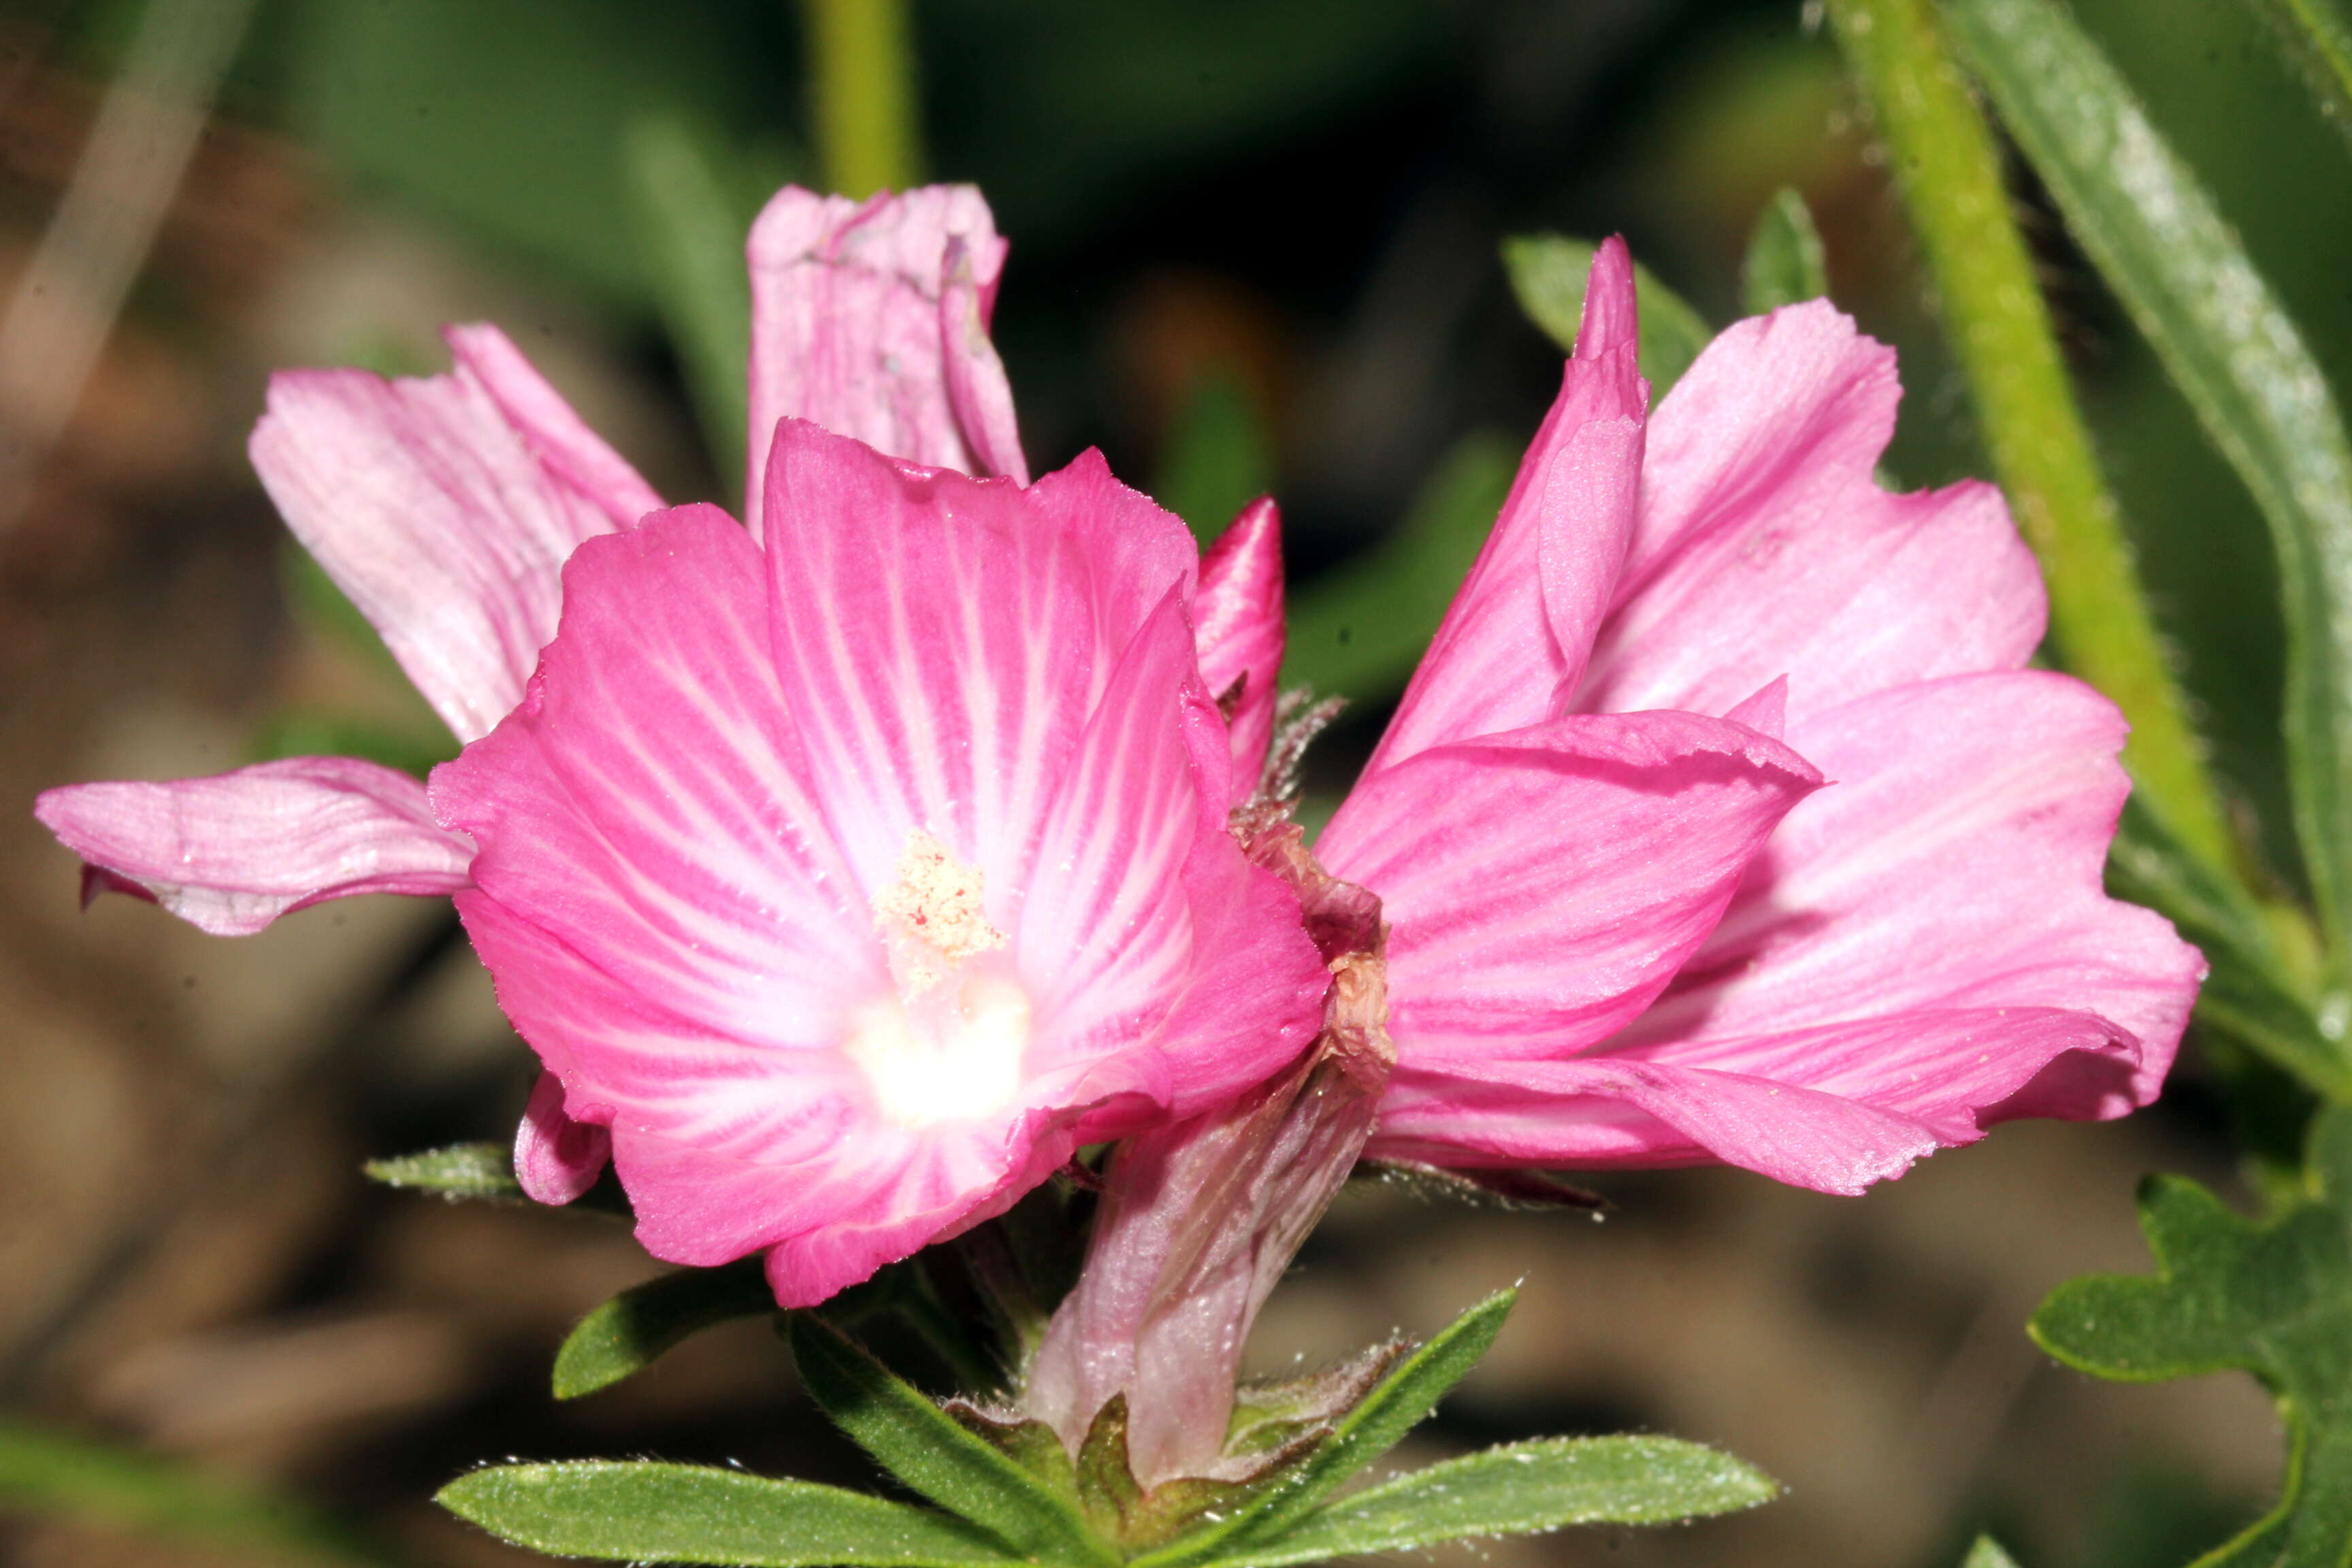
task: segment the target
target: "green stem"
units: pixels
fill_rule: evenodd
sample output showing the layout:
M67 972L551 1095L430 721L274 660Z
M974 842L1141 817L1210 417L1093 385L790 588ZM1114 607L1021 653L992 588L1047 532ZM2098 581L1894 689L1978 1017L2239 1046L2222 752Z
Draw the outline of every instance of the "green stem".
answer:
M882 189L904 190L919 179L920 142L911 35L905 0L803 0L805 31L811 57L816 136L827 181L834 191L860 200Z
M2133 728L2124 755L2142 795L2182 842L2217 868L2235 868L2241 859L2140 585L2115 501L2106 489L2060 354L2052 321L2011 208L1993 134L1946 48L1929 0L1830 0L1829 11L1846 59L1872 109L1925 252L2000 481L2042 565L2051 601L2051 636L2064 664L2116 700Z

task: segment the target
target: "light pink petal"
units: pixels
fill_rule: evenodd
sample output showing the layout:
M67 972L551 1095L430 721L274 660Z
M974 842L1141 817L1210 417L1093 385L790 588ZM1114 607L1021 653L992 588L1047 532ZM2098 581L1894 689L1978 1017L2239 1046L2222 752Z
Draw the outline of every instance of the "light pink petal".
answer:
M1189 595L1195 551L1181 522L1114 480L1094 453L1029 489L897 462L796 419L781 426L769 476L769 562L776 618L773 648L786 707L805 743L811 784L863 889L889 885L911 829L924 828L982 874L991 921L1012 931L1055 794L1076 763L1082 735L1120 653L1171 587Z
M2105 849L2128 784L2115 759L2125 728L2114 707L2081 683L2052 673L2022 671L1953 678L1879 693L1791 725L1790 741L1835 782L1789 816L1719 926L1658 1004L1611 1048L1765 1036L1904 1014L1990 1009L2058 1009L2095 1015L2111 1025L2112 1051L2134 1069L2086 1113L2116 1115L2153 1097L2171 1060L2203 969L2200 958L2155 913L2106 898L2101 883Z
M1863 337L1824 300L1738 323L1717 338L1662 404L1651 424L1639 527L1611 618L1601 631L1575 706L1586 710L1722 711L1777 676L1788 676L1791 713L1818 712L1874 690L1948 675L2021 667L2042 637L2046 607L2038 570L1992 487L1971 480L1937 491L1896 496L1878 487L1873 468L1892 430L1897 397L1893 351Z
M528 1196L544 1205L565 1205L593 1188L611 1157L611 1137L605 1126L572 1121L563 1110L564 1089L555 1073L541 1071L519 1126L513 1162L518 1180Z
M850 997L884 982L870 910L848 879L805 792L771 662L765 565L747 534L717 508L691 506L656 515L640 527L584 544L565 570L563 621L525 701L496 731L434 773L435 810L478 839L475 881L618 982L672 1013L741 1040L799 1047L830 1038Z
M37 817L87 863L86 891L121 890L147 897L206 931L221 935L250 934L284 914L324 900L374 892L444 896L467 885L473 845L435 823L423 784L407 774L355 758L300 757L261 763L222 775L163 783L97 783L54 789L37 797Z
M1738 724L1684 713L1579 716L1425 752L1359 784L1318 842L1317 853L1333 875L1379 892L1392 927L1388 950L1391 1026L1402 1066L1424 1069L1457 1060L1569 1056L1617 1030L1649 1003L1714 926L1751 859L1787 812L1820 784L1820 773L1790 749Z
M1284 577L1278 510L1271 498L1262 498L1245 507L1203 556L1193 609L1202 679L1212 695L1231 705L1232 800L1238 805L1257 788L1273 731L1279 672L1284 652Z
M779 419L802 418L906 460L971 473L1020 472L1009 391L984 334L1006 252L984 200L972 186L950 185L877 195L862 204L788 186L772 198L751 229L748 248L753 309L750 355L747 511L756 537L762 527L768 451Z
M250 437L251 459L291 530L371 622L421 691L462 741L485 734L519 699L560 611L559 569L582 540L627 525L662 503L625 462L597 440L494 327L453 330L456 367L448 376L389 381L358 371L288 371L272 377L267 411Z
M1559 712L1559 694L1584 668L1590 636L1610 597L1633 521L1628 503L1638 492L1648 385L1637 374L1632 261L1621 239L1611 239L1597 252L1587 289L1581 330L1558 397L1525 458L1492 533L1457 595L1367 769L1368 774L1435 746L1540 722Z

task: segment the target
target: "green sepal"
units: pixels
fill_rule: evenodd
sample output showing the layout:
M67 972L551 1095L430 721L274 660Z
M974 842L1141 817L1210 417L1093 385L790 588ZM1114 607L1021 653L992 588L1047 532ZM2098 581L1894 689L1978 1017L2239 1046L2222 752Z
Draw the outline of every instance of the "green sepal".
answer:
M2248 1371L2276 1395L2287 1427L2289 1449L2278 1506L2261 1521L2201 1561L2201 1567L2336 1568L2352 1557L2352 1108L2327 1109L2314 1124L2306 1165L2307 1192L2263 1222L2245 1219L2199 1184L2161 1175L2143 1183L2139 1218L2158 1268L2154 1277L2092 1276L2061 1284L2032 1316L2028 1331L2050 1354L2080 1370L2119 1381L2158 1381L2227 1370Z
M642 1562L741 1565L745 1568L994 1568L1023 1562L982 1531L930 1510L827 1486L711 1468L652 1462L583 1461L488 1467L456 1480L436 1494L442 1507L509 1542L556 1555Z
M1809 208L1799 192L1785 187L1777 192L1757 221L1743 259L1741 274L1743 309L1750 315L1760 315L1787 305L1827 297L1829 291L1824 247Z
M1286 1470L1281 1485L1257 1492L1247 1504L1210 1527L1135 1560L1139 1568L1170 1568L1237 1559L1280 1538L1348 1479L1379 1458L1433 1409L1439 1399L1465 1375L1491 1345L1517 1295L1514 1289L1500 1291L1475 1306L1397 1366L1317 1445Z
M1502 258L1517 299L1527 315L1565 352L1572 353L1580 325L1590 266L1598 248L1594 242L1552 234L1507 237L1502 244ZM1641 372L1651 383L1653 403L1664 397L1715 335L1706 321L1694 308L1637 263L1634 268L1638 319L1638 357Z
M999 1537L1023 1556L1040 1563L1116 1564L1119 1555L1088 1526L1072 1502L894 1373L835 1327L810 1312L790 1314L785 1331L804 1385L824 1412L890 1473L909 1488Z
M593 1309L572 1330L559 1350L552 1368L552 1392L559 1400L581 1397L610 1386L641 1370L694 1333L723 1322L774 1312L778 1309L760 1260L757 1257L721 1268L679 1269L624 1291Z

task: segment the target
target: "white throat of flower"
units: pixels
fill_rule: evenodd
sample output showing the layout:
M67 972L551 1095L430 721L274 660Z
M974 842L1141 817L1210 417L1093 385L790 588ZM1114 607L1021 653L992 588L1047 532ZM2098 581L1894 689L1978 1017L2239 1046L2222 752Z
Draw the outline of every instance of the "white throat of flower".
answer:
M869 903L887 953L893 988L854 1014L845 1052L865 1074L884 1116L913 1129L995 1113L1018 1094L1030 1029L1030 1001L1001 953L1009 938L985 918L982 871L957 860L946 844L923 828L912 830L896 868L896 880L874 893Z

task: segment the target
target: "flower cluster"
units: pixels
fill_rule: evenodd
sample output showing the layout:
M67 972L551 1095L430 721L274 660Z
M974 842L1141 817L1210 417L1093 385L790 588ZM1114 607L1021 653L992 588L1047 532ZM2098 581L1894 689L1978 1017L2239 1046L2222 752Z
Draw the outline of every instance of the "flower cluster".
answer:
M977 193L950 186L855 204L785 190L754 228L747 516L664 503L491 327L452 330L453 372L426 381L299 371L276 378L251 453L289 526L373 623L465 748L426 783L352 758L292 758L209 779L55 789L37 810L100 888L139 892L212 932L246 933L310 902L370 891L451 896L542 1077L518 1134L517 1171L534 1197L569 1202L612 1163L655 1256L698 1266L762 1253L779 1302L809 1305L1004 1210L1091 1144L1129 1140L1112 1163L1087 1278L1046 1337L1028 1407L1073 1443L1115 1394L1188 1415L1135 1427L1139 1475L1215 1474L1239 1337L1297 1241L1359 1155L1465 1172L1729 1163L1820 1191L1853 1192L2011 1116L2118 1116L2157 1093L2183 1029L2201 962L2158 916L2105 897L2100 867L2126 793L2116 710L2078 681L2026 667L2044 626L2039 574L1990 486L1894 495L1873 478L1899 397L1892 354L1818 300L1725 331L1654 412L1635 363L1633 277L1622 244L1600 251L1573 358L1492 533L1370 763L1310 852L1265 783L1284 639L1278 518L1257 502L1201 559L1182 524L1087 455L1031 483L987 323L1006 249Z

